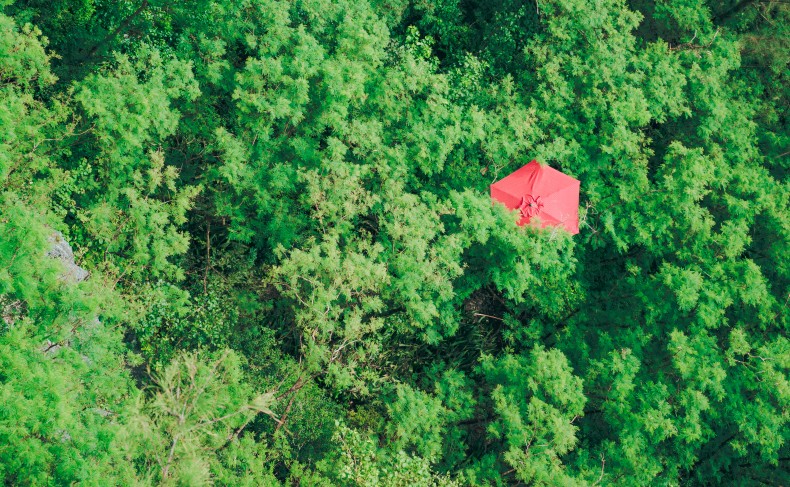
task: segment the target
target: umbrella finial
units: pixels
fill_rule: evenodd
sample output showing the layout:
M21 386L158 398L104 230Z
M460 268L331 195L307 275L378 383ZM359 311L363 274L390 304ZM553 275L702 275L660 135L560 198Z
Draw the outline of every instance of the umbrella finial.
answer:
M543 204L540 196L534 197L528 194L522 195L522 198L519 207L520 212L523 217L531 218L539 214L543 207Z

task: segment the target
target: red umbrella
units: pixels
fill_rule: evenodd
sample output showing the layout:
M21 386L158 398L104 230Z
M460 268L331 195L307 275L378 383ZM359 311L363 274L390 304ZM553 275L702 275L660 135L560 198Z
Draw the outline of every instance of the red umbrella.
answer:
M534 218L540 221L540 227L560 226L572 234L579 234L578 213L580 181L534 160L513 173L490 186L492 199L502 203L510 210L519 209L521 217L518 224L525 225Z

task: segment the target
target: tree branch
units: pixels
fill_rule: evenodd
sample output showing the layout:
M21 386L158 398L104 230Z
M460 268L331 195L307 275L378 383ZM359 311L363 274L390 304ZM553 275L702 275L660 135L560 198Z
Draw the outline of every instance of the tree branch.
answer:
M148 6L150 0L143 0L140 6L117 27L114 31L110 33L90 50L86 57L88 58L92 57L101 49L123 31L127 29L133 20L143 12Z
M754 4L759 3L759 0L741 0L734 5L730 8L719 14L715 15L712 19L714 23L721 23L725 22L731 18L738 14L750 6Z

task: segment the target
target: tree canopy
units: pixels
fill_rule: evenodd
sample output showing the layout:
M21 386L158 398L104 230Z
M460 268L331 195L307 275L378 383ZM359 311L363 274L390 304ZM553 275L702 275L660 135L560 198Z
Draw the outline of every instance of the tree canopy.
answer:
M295 485L316 486L716 485L787 485L790 481L790 179L790 3L778 0L436 0L185 0L0 0L0 482L6 485ZM488 185L535 159L581 180L580 234L517 226L517 215L490 201ZM84 274L75 279L49 251L56 239L68 241Z

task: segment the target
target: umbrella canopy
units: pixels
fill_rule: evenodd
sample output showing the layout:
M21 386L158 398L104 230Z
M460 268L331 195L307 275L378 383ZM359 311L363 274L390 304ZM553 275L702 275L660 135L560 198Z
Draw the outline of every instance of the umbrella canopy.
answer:
M505 205L508 209L520 211L519 225L540 222L541 227L558 226L575 235L579 233L578 222L578 213L580 181L550 167L541 165L534 159L528 164L490 186L492 199Z

